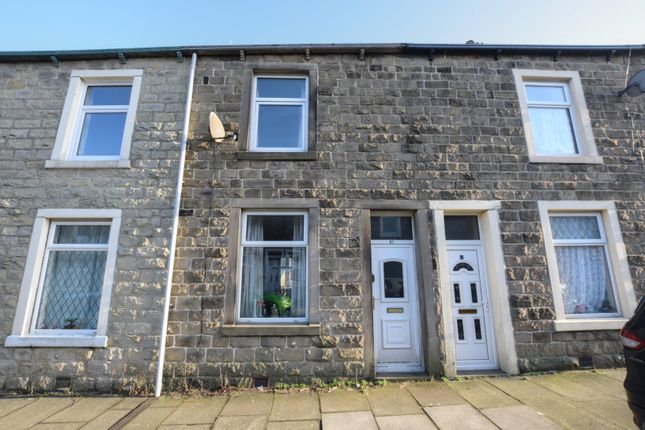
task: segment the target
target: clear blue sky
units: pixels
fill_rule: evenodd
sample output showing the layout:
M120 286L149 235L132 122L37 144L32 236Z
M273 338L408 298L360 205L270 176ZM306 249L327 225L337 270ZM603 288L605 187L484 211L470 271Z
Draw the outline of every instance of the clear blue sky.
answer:
M306 43L400 43L463 43L470 39L483 43L518 44L645 44L645 0L324 0L8 0L0 0L0 51L21 50L51 50L199 45Z

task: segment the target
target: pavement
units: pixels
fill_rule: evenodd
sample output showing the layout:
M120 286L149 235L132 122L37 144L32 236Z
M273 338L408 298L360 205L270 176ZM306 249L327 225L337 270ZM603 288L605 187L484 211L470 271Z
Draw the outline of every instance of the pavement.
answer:
M342 388L318 390L294 390L276 393L258 390L237 391L206 396L165 396L158 399L133 397L0 397L0 429L15 430L28 429L49 430L106 429L115 430L222 430L226 429L263 430L342 430L346 429L375 430L399 430L431 429L450 430L479 429L526 430L549 429L635 429L622 385L625 375L624 370L613 370L564 372L555 374L508 377L482 377L448 381L418 382L393 382L360 390Z

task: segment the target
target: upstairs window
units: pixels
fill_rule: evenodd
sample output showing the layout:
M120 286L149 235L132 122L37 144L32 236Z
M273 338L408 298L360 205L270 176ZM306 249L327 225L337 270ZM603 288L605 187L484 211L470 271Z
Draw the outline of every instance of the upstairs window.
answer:
M524 83L524 90L526 94L531 130L534 139L535 151L537 155L579 155L576 132L573 120L574 115L568 83L549 83L532 81Z
M243 73L242 100L237 159L250 160L303 160L317 161L317 104L318 66L313 63L246 63Z
M308 83L308 78L304 76L254 76L251 128L251 151L280 152L301 152L307 150Z
M108 70L94 71L82 70L72 72L71 78L51 159L47 161L46 167L52 168L101 167L129 167L129 155L142 77L142 70Z
M74 139L74 145L69 158L96 157L113 157L117 158L120 156L126 121L129 108L132 90L132 85L88 85L83 87L85 91L84 102L79 110L77 130L78 135Z
M513 70L527 143L530 162L577 163L602 163L602 158L598 156L594 140L589 117L578 72L555 71L518 70Z

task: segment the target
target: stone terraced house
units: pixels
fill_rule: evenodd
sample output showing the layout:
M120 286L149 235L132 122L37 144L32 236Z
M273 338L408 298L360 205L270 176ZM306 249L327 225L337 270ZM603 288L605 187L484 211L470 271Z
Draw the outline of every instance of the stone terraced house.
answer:
M645 67L645 46L316 45L209 47L0 54L0 390L144 391L198 386L214 388L227 384L307 383L341 377L455 375L479 371L519 372L623 365L618 333L645 289L645 97L618 96L628 77ZM213 111L227 132L218 131Z

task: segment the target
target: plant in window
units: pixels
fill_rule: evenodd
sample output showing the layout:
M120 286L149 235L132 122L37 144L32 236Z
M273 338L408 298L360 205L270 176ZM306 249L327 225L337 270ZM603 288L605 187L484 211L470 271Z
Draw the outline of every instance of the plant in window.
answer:
M238 319L260 322L266 318L283 318L291 322L304 321L307 316L307 238L306 217L301 213L274 212L276 213L245 213L242 246L242 268L239 301Z
M282 317L288 316L288 312L291 310L292 300L288 296L281 294L273 292L264 295L264 300L265 304L271 305L275 305L277 307L278 315Z

